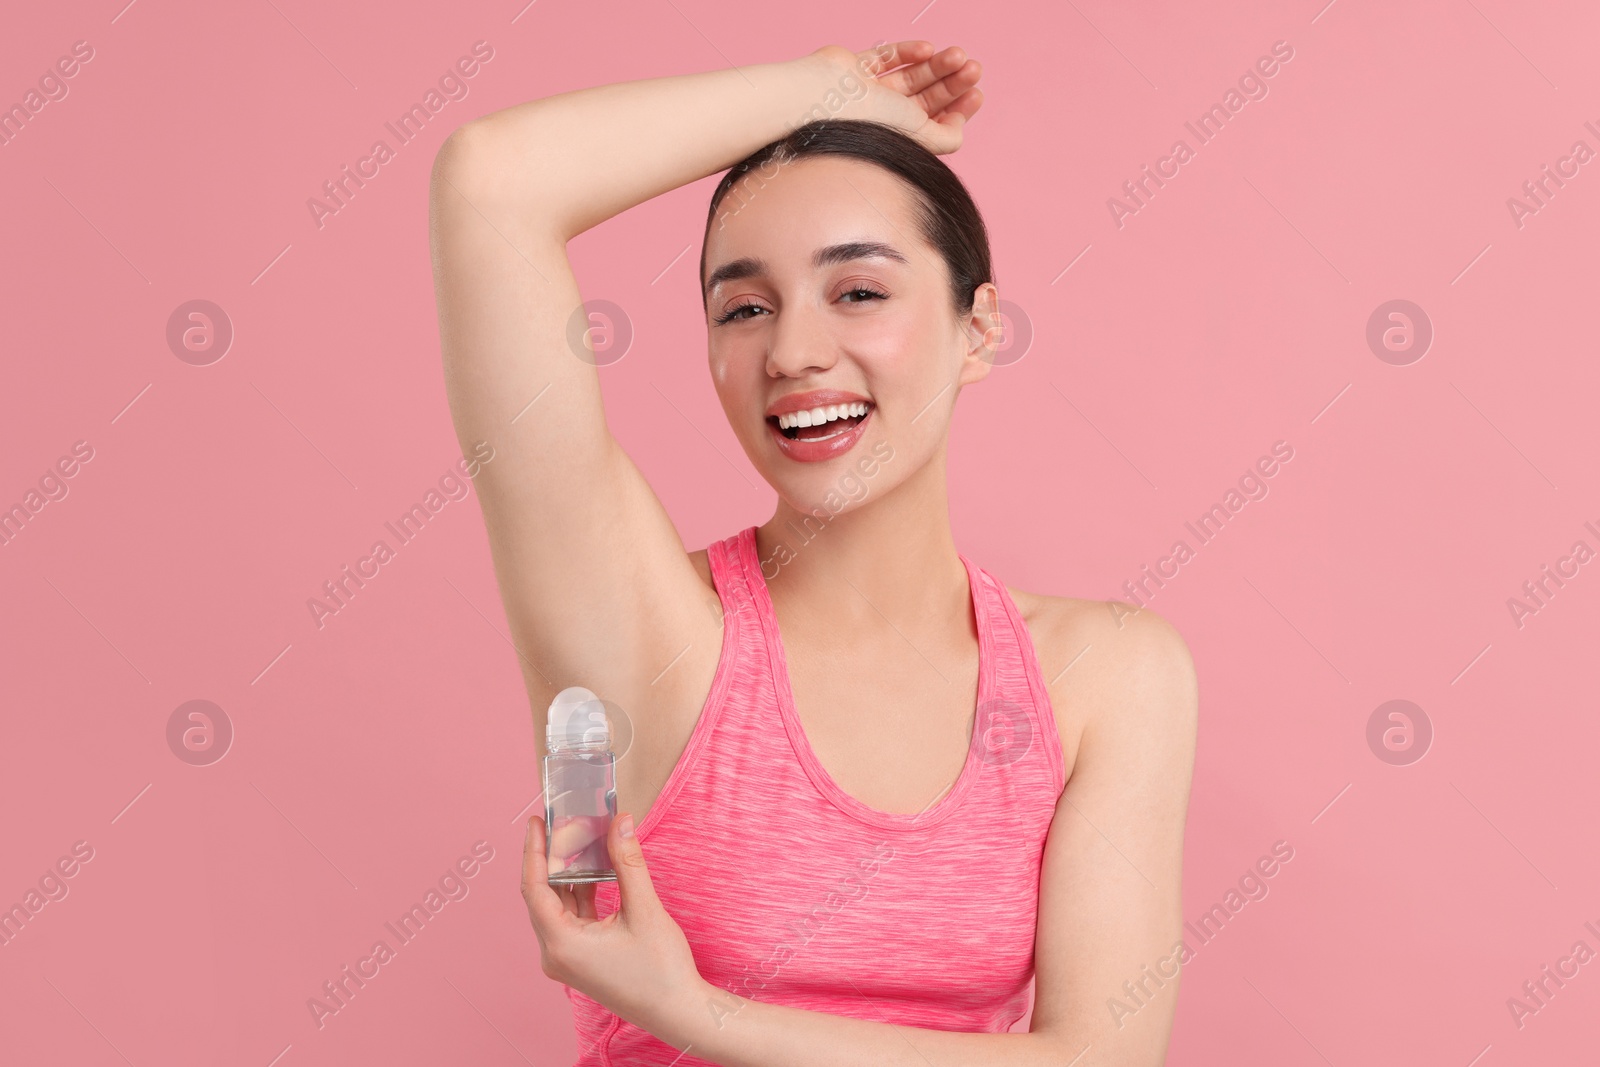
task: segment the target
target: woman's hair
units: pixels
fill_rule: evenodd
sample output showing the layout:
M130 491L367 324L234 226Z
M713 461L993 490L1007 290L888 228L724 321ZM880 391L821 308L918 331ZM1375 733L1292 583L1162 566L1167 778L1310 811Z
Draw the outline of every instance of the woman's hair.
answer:
M703 304L707 299L705 249L718 208L737 182L744 178L763 184L775 176L783 165L813 156L844 156L880 166L905 181L915 193L916 215L923 238L940 253L948 269L953 307L959 317L972 310L975 288L993 280L987 231L983 218L965 186L942 160L911 137L886 124L861 120L828 119L809 122L763 147L730 168L711 197L700 265Z

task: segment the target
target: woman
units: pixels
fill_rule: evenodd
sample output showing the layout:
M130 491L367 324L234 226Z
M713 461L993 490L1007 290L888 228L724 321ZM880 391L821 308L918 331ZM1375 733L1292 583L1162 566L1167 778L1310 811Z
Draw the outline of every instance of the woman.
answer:
M986 378L1001 332L982 218L943 162L980 106L979 65L960 50L909 40L858 54L834 45L787 62L603 86L513 106L464 125L440 149L431 193L432 243L447 389L460 442L490 441L498 458L477 477L498 581L537 713L564 687L581 684L630 712L636 737L618 768L618 815L607 841L619 881L561 893L548 885L543 819L528 820L523 889L546 973L567 987L586 1064L879 1065L1162 1062L1178 991L1181 847L1195 736L1196 683L1185 643L1156 613L1012 591L956 551L948 517L944 449L960 388ZM769 520L692 553L608 426L565 242L636 204L729 167L708 219L701 267L712 383L746 455L779 497ZM1030 1031L1005 1033L1026 1012L1029 980L1037 980Z

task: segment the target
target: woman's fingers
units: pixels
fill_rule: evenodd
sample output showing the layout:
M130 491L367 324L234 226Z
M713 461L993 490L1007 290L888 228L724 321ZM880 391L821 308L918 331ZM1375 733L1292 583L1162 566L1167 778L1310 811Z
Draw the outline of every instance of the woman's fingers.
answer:
M585 850L591 850L596 841L604 838L607 829L605 817L583 816L557 818L555 827L549 830L549 848L551 873L555 873L580 859Z
M620 813L613 823L608 841L608 847L616 874L619 898L618 913L625 924L637 921L649 921L664 910L654 886L632 816L628 813Z
M530 817L525 838L521 890L528 908L531 921L542 936L552 923L559 922L565 908L558 894L548 883L547 866L545 856L545 829L542 817L535 815Z
M596 887L596 883L571 883L560 886L557 893L566 914L582 920L593 920L597 918L594 900Z
M974 89L953 102L951 106L936 117L929 119L913 136L928 149L936 154L950 154L959 150L963 142L964 127L969 118L981 106L982 98L978 90Z
M982 64L969 58L962 47L951 46L939 51L927 40L910 40L881 45L857 54L860 69L875 78L880 87L899 94L914 102L930 120L915 135L936 153L954 152L961 144L961 129L982 105L982 96L974 89L982 74Z
M963 142L964 126L982 106L983 96L981 89L972 88L954 100L918 132L936 154L949 154L959 150Z
M978 70L975 64L971 70L964 69L974 63L960 46L951 46L941 51L921 56L911 65L878 78L879 84L909 97L917 97L935 88L947 78L966 79L951 97L958 95L976 81Z
M960 116L956 129L966 121L970 120L981 107L983 102L983 94L981 90L974 87L966 91L944 108L942 114L937 116L938 121L944 122L954 116Z
M961 63L935 82L917 94L917 99L930 117L937 117L954 102L973 89L981 77L983 67L975 60L963 59Z
M554 930L550 923L564 920L567 915L580 920L597 920L594 899L596 886L592 883L568 884L558 888L549 884L549 866L546 857L545 824L540 816L532 816L528 823L524 850L523 893L536 929L543 937Z
M574 884L565 884L556 889L557 894L561 902L565 915L575 918L580 917L580 906L578 894L578 886Z
M574 892L577 918L587 920L596 920L597 916L594 902L597 885L593 883L586 883L578 886Z
M933 54L933 44L925 40L907 40L877 46L857 54L866 73L878 77L907 63L915 63L926 59Z
M958 46L952 46L935 54L926 61L898 73L904 78L902 91L911 96L921 95L935 89L946 80L957 76L969 62L967 54Z

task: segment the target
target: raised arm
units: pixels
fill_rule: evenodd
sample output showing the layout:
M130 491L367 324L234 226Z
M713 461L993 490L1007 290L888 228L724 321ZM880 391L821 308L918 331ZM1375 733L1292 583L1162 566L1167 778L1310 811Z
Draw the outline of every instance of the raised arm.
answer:
M495 455L476 478L496 572L528 687L537 707L565 685L583 684L627 706L640 706L653 678L684 643L715 624L714 597L700 580L666 511L607 429L596 368L578 343L589 325L564 247L569 239L638 203L722 170L806 120L831 114L893 122L933 145L959 138L958 124L927 123L927 113L906 95L863 85L855 54L832 45L797 60L596 87L539 99L486 115L455 130L436 156L430 195L430 234L445 379L454 424L464 452L486 441ZM884 70L932 53L883 51ZM888 76L909 87L909 73Z

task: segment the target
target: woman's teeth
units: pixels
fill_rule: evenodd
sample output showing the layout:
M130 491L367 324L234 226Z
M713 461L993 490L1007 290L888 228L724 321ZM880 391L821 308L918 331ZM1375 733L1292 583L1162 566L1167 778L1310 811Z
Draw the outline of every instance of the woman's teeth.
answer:
M852 403L814 408L777 416L779 428L787 430L793 428L814 426L839 419L866 415L868 406L865 402Z

